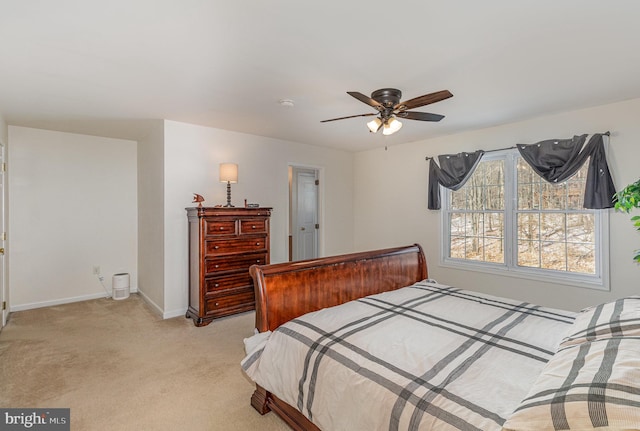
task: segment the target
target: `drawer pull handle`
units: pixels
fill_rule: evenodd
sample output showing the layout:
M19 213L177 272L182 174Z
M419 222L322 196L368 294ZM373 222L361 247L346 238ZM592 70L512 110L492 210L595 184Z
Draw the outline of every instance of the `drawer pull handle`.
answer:
M219 285L220 284L216 283L215 282L214 287L218 288L216 287L219 287Z
M256 229L256 226L254 225L252 225L252 229Z
M215 266L216 269L220 267L219 266L217 263Z
M258 259L257 258L256 263L260 263L260 259Z
M217 249L215 250L219 249L219 246L215 245L217 246L214 246L214 249Z
M218 306L220 304L217 302L216 301L215 306Z
M224 230L224 227L220 227L219 230L222 231Z
M259 246L261 244L258 242L257 241L256 246Z

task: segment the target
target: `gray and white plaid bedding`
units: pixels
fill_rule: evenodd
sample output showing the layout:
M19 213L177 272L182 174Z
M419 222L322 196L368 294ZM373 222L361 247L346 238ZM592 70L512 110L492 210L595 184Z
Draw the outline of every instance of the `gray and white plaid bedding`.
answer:
M530 390L528 395L504 425L505 429L516 431L549 431L572 430L624 431L640 430L640 296L620 299L586 309L579 313L574 323L560 344L557 352L549 361Z
M299 410L324 431L343 430L498 430L523 399L573 321L576 314L423 281L409 287L368 297L308 314L288 322L269 334L258 334L255 340L247 340L250 349L241 366L255 382Z

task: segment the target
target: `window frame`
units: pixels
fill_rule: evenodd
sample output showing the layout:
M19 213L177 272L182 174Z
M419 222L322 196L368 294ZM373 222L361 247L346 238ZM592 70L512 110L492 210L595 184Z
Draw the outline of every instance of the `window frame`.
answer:
M517 266L517 228L516 224L517 206L517 161L520 156L517 149L507 149L484 154L480 163L492 160L505 159L504 174L504 227L504 263L477 261L450 257L451 231L449 220L450 208L451 190L439 185L442 203L440 214L440 265L444 267L503 275L514 277L599 290L609 291L609 210L591 210L594 215L595 262L596 266L595 274L575 273L565 271Z

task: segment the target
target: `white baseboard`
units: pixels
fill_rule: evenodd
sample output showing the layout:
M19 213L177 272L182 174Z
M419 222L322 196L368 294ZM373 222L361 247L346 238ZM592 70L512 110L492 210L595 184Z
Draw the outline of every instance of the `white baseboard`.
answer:
M90 300L109 297L105 291L101 292L73 297L61 298L60 299L31 303L15 305L9 305L9 311L14 312L46 307ZM138 293L137 287L130 288L130 293Z
M15 312L53 306L96 299L109 297L105 291L91 294L64 298L59 299L26 304L12 305L9 306L9 312ZM148 304L149 304L153 311L160 315L163 319L167 319L186 315L187 308L176 309L168 311L164 310L160 307L143 292L138 290L137 287L130 288L130 293L137 293Z
M169 311L165 311L163 314L163 318L166 319L172 318L179 317L179 316L184 317L186 316L187 308L183 308L185 309L178 309Z
M152 300L142 291L137 292L141 298L151 307L154 312L162 316L163 312L163 311L161 307L160 307Z
M185 316L188 308L181 309L177 309L169 311L165 311L157 304L152 300L143 292L139 291L138 293L143 299L158 315L162 316L163 319L167 319L181 316Z

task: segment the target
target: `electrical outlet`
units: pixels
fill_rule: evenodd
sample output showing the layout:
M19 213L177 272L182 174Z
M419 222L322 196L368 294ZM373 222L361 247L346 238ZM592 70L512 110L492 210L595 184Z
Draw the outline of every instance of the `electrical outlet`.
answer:
M93 266L93 274L95 275L99 275L101 273L100 268L100 266Z

